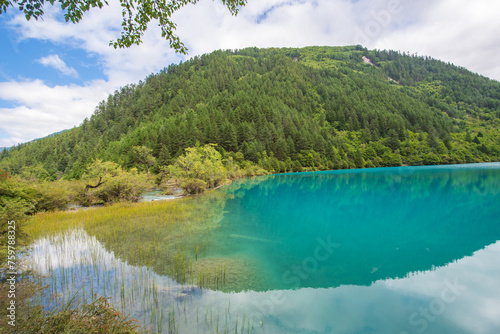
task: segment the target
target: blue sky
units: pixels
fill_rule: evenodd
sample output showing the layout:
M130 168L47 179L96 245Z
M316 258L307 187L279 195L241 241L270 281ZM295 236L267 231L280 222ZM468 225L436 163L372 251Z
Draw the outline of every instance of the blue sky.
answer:
M292 1L266 0L249 0L236 17L232 16L219 0L201 0L198 4L186 6L173 16L178 25L177 33L189 49L189 56L177 55L161 37L158 29L153 23L144 37L144 43L125 50L116 50L109 46L109 41L120 35L121 9L117 1L111 0L106 8L90 11L79 24L65 23L59 7L46 5L44 20L26 22L23 16L15 7L0 16L0 147L13 145L76 126L92 114L97 104L115 90L124 85L137 82L171 64L190 57L220 49L244 48L249 46L266 47L299 47L311 45L343 45L362 44L368 48L391 49L426 55L454 63L494 79L500 80L500 66L497 60L500 53L500 21L496 16L500 11L500 2L488 0L467 1L463 0L299 0Z
M103 78L102 71L98 57L87 53L83 50L61 45L54 45L50 42L37 40L25 40L17 41L14 39L8 39L12 34L13 30L9 29L3 24L0 30L2 37L0 41L2 48L2 56L0 62L0 76L2 80L20 80L33 77L43 78L48 85L84 84L87 81L99 78ZM74 72L66 73L55 67L49 63L42 63L41 59L50 57L51 55L56 56L66 64L68 68L73 68Z

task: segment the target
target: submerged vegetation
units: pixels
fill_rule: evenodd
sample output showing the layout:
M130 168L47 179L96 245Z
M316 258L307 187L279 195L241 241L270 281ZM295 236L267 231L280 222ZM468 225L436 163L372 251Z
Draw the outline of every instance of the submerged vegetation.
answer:
M205 251L213 236L223 215L225 202L230 197L220 192L209 192L203 196L167 201L140 203L120 203L106 207L75 211L63 211L39 213L26 224L25 231L37 241L32 245L31 256L42 257L46 260L32 265L28 270L41 274L39 289L31 291L29 314L25 321L19 322L21 328L29 329L38 328L35 332L44 333L63 332L69 325L83 333L91 318L95 333L125 333L144 330L149 331L175 333L181 318L206 331L249 332L254 322L236 315L227 308L211 306L197 312L195 321L192 304L192 297L201 288L210 288L230 291L234 290L231 280L239 284L256 268L247 267L250 261L244 258L214 258L205 256ZM122 315L131 308L139 307L146 313L140 317L144 322L138 323ZM186 315L186 303L190 303L190 314ZM45 254L44 247L52 247L49 255ZM112 304L105 298L98 295L112 296ZM29 278L21 280L26 284L33 279Z
M225 201L230 197L220 192L210 192L201 197L181 199L174 201L162 201L136 204L124 203L105 208L100 208L88 210L41 213L34 217L26 228L27 233L35 238L46 237L76 228L80 228L100 242L118 258L132 265L146 265L159 274L171 277L181 284L195 284L199 286L224 287L226 276L234 275L235 270L234 266L235 260L230 260L234 265L228 268L222 260L205 258L204 253L223 216Z
M28 279L24 279L17 284L15 328L7 324L8 318L6 312L10 299L6 298L0 299L1 314L0 327L0 333L37 333L41 334L66 333L85 334L89 333L104 334L130 334L142 332L136 320L127 317L110 304L109 299L95 296L91 301L83 302L76 297L58 306L48 310L36 300L43 295L46 288L39 277L35 275ZM8 296L8 285L0 282L0 293L4 296Z
M37 240L31 247L35 255L42 240L55 245L55 256L46 257L46 267L31 267L20 270L23 274L18 277L16 301L20 310L17 315L16 325L19 332L48 333L66 332L71 329L75 333L130 333L146 331L176 333L176 320L187 316L182 314L182 303L171 301L196 287L223 288L227 278L241 275L244 264L238 265L238 261L204 258L204 252L223 214L225 198L220 192L211 192L202 197L188 198L175 201L162 201L136 204L125 202L102 208L91 208L86 210L41 212L28 220L28 216L37 210L37 198L43 198L43 192L22 179L3 174L2 191L2 219L17 219L19 230L18 239L19 245L28 244L29 240ZM231 315L226 311L224 324L221 311L217 310L217 318L207 312L206 325L214 329L239 330L250 323L236 325L226 318ZM139 324L123 314L130 305L140 303L137 294L139 287L144 287L142 304L149 320ZM123 172L112 163L104 163L98 161L89 171L77 188L82 191L82 184L101 178L96 171L105 166L108 171ZM94 240L89 253L77 254L74 246L85 242L83 234L90 236ZM154 282L165 274L176 280L167 290L167 297L157 297L163 295L161 284ZM149 267L131 276L142 281L129 281L130 273L124 272L123 263L140 268L144 265ZM113 252L117 260L112 265L108 263L100 249L101 245ZM113 177L105 176L100 180L113 190ZM2 328L9 328L5 323L7 307L2 307ZM113 296L113 290L121 299L111 302L103 296ZM2 280L0 290L6 294L9 284ZM5 260L6 250L2 248L2 264ZM79 265L67 267L68 262ZM168 330L163 326L167 318ZM2 238L6 237L6 231L2 231ZM104 283L104 291L99 288Z

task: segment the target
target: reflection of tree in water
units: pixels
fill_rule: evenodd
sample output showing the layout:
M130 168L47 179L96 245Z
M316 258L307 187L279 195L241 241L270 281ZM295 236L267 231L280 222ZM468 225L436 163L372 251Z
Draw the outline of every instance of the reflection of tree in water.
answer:
M317 243L317 238L330 236L333 242L341 245L328 260L306 278L301 280L301 286L321 287L336 286L342 284L369 284L375 280L390 277L402 277L411 272L430 269L434 266L441 266L468 255L496 241L500 235L499 213L500 171L496 169L442 167L438 168L397 169L347 172L293 174L275 175L248 181L244 180L239 184L224 190L236 196L226 203L227 212L222 223L221 235L240 238L236 242L218 252L253 253L261 258L271 275L279 277L268 288L290 288L279 278L293 265L300 265L305 258L312 256Z
M166 274L182 282L191 282L215 289L227 291L283 289L294 287L282 281L282 275L294 265L301 265L305 258L311 257L318 244L317 238L330 239L341 246L301 282L299 286L326 287L348 284L367 285L378 279L404 276L411 272L430 269L434 266L441 266L463 257L496 241L500 235L498 199L500 191L498 185L499 171L492 169L411 168L399 169L273 175L236 181L232 185L203 195L172 202L156 203L125 210L121 213L111 213L109 218L85 224L86 230L97 238L118 257L134 265L147 265L160 274Z
M119 211L110 212L109 218L90 220L84 225L87 232L103 243L108 250L114 252L115 256L130 264L139 266L144 265L152 268L159 274L166 274L176 279L181 283L198 281L197 273L193 271L193 263L205 250L208 242L214 232L218 227L224 213L225 202L230 196L217 191L213 191L203 195L169 202L146 203ZM206 275L213 275L221 268L215 268Z
M324 187L325 182L334 191L344 190L347 185L351 191L364 191L367 185L375 186L380 190L393 190L403 183L406 188L414 192L416 196L426 196L430 194L426 191L437 186L441 188L448 186L451 180L454 191L470 193L471 191L494 195L500 193L500 189L487 178L498 174L498 168L485 168L477 173L472 173L462 165L459 169L451 169L431 167L410 168L388 168L383 173L381 168L375 169L352 170L302 173L276 174L235 181L226 191L236 195L240 190L247 191L257 186L266 191L276 192L279 186L286 186L290 188L304 190L308 189L312 191ZM353 180L359 181L352 185Z

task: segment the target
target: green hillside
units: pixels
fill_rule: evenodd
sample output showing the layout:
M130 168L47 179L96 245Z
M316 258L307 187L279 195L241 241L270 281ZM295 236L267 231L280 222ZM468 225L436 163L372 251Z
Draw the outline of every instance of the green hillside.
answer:
M18 146L0 155L0 167L16 174L26 166L44 167L52 178L63 175L68 178L79 178L89 163L96 159L117 162L125 168L138 167L133 146L148 146L157 160L153 172L163 165L168 165L187 148L200 144L215 143L225 159L230 156L240 164L251 161L272 172L410 165L482 162L500 160L500 83L470 72L465 69L430 58L403 54L391 51L371 51L359 46L265 49L250 48L236 51L216 51L177 65L172 65L138 83L123 87L97 106L93 115L78 127L55 135Z

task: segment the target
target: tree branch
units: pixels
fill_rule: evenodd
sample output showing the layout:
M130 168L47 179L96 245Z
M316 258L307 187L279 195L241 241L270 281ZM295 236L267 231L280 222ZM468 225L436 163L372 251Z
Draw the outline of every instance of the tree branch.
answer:
M85 188L85 192L89 192L87 191L91 188L93 189L98 187L105 183L107 181L102 181L102 177L100 177L98 182L97 184L93 186L94 185L87 184Z

